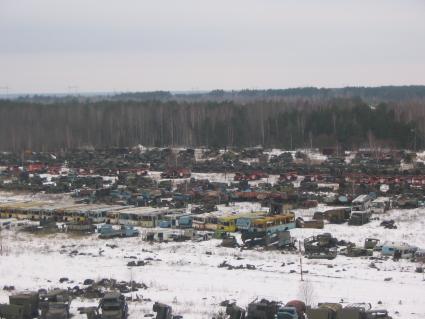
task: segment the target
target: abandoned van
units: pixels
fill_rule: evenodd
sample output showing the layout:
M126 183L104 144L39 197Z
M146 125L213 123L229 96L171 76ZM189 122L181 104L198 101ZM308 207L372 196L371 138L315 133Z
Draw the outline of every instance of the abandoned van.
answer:
M382 246L382 252L381 250L382 255L386 256L390 256L402 258L409 258L413 257L415 252L418 248L403 242L394 242L386 241Z
M352 201L351 215L349 221L349 225L362 225L368 223L370 220L371 213L370 206L371 208L372 198L368 195L363 194L359 196Z
M386 211L390 209L390 199L387 197L379 197L372 201L371 206L371 212L377 214L382 214L386 212Z
M372 199L369 195L363 194L364 195L360 195L353 200L352 203L352 212L367 211L369 211L371 206L372 200Z

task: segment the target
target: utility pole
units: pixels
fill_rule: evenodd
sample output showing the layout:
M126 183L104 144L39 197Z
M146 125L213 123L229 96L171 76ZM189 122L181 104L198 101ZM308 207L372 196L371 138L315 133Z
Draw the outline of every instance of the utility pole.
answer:
M301 243L299 240L299 248L300 264L300 280L303 281L304 281L303 277L303 273L302 258Z

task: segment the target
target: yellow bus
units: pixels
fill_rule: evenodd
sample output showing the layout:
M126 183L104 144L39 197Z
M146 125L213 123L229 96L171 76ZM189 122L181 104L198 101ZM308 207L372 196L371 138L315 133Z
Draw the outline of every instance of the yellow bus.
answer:
M236 232L237 229L236 222L239 217L239 215L235 214L235 215L220 217L218 218L217 227L216 229L220 231L227 232Z

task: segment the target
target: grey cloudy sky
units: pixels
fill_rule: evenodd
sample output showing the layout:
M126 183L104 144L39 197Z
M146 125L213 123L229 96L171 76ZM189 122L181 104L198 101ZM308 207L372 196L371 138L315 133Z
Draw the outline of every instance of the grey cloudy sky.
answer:
M69 86L78 86L78 91L124 91L212 89L279 88L306 86L335 87L350 85L425 84L425 0L149 0L0 0L0 87L10 86L10 92L67 92Z

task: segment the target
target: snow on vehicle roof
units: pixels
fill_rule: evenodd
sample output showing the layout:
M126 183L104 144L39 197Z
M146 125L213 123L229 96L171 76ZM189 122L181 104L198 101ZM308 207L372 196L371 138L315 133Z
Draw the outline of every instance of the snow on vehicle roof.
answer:
M124 209L117 211L121 214L141 215L157 215L163 213L170 210L167 208L163 208L143 207L132 207L130 208Z
M370 196L366 194L362 194L355 198L352 202L355 203L360 203L365 202L369 200L370 200Z
M376 198L374 201L373 199L373 203L381 203L390 201L390 198L386 197L380 197Z

